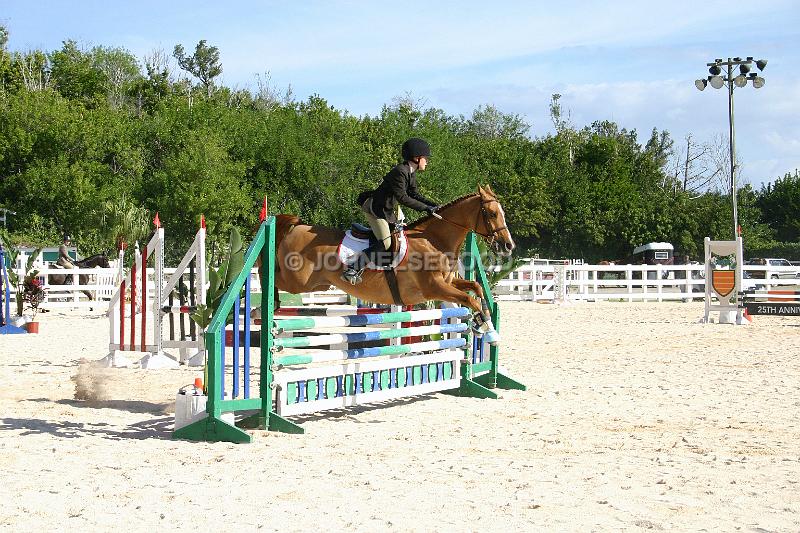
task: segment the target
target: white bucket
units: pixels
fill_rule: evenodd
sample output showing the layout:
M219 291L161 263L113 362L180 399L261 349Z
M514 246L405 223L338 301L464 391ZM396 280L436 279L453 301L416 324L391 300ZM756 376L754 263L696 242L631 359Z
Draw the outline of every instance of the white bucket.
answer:
M175 425L174 429L176 430L202 419L207 416L206 408L207 402L207 396L202 393L202 390L198 389L193 385L189 385L180 389L176 396L175 419ZM222 413L221 419L230 425L234 425L235 417L233 412Z

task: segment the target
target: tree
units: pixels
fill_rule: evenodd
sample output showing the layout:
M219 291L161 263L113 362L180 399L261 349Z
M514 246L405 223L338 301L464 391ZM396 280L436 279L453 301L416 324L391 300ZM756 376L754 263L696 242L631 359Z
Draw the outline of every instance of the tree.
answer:
M149 214L146 209L134 203L127 193L123 193L104 202L101 209L101 225L105 242L114 242L116 250L120 249L123 243L133 243L145 237L147 233L149 224Z
M36 50L23 53L15 53L12 57L12 62L11 69L12 77L17 76L18 85L29 91L43 91L48 89L52 86L51 67L49 58L43 51Z
M688 134L685 139L686 143L685 148L673 154L670 166L671 173L680 185L681 190L691 196L696 197L710 188L718 180L722 170L713 157L713 148L707 143L699 143L693 139L692 134Z
M766 223L775 231L777 239L782 242L800 242L800 218L798 214L800 210L800 171L795 170L794 174L786 173L783 178L778 178L774 183L763 186L759 192L756 204L761 210L762 220Z
M530 127L519 115L503 113L493 106L489 105L485 106L480 106L474 110L471 118L466 123L467 131L481 138L492 139L502 138L507 139L521 139L526 135Z
M146 77L142 77L135 81L130 88L129 92L135 100L135 106L138 117L145 112L153 113L160 103L171 93L173 88L169 63L169 57L163 50L157 49L144 57Z
M8 40L8 31L6 27L0 24L0 92L4 92L12 82L12 66L10 54L7 52L6 47Z
M711 152L710 156L713 162L715 173L717 180L717 189L729 195L731 194L731 179L730 170L731 166L730 149L728 138L721 134L717 134L710 144L710 148ZM741 169L742 159L736 153L736 165L734 170L737 184L741 185Z
M673 153L673 149L674 143L667 131L658 132L657 128L653 128L650 138L645 146L645 151L651 155L659 168L665 168L670 157Z
M91 53L86 53L80 50L76 42L72 40L68 40L63 43L62 49L52 53L50 57L52 79L59 93L66 98L80 100L86 103L96 102L107 94L107 79L104 73L96 67Z
M574 162L574 147L576 142L575 138L577 134L571 122L571 111L564 111L560 102L562 95L557 93L551 96L551 100L549 106L550 117L556 132L556 136L566 144L569 152L569 163L571 166Z
M187 56L182 45L179 44L174 47L173 55L178 61L180 68L188 72L200 80L206 91L206 95L210 98L212 94L214 85L214 78L218 77L222 72L222 66L220 63L220 56L218 48L213 46L207 46L207 40L201 40L196 46L194 55Z
M98 70L103 73L108 101L112 108L117 109L121 108L130 89L137 80L141 78L138 62L132 54L123 48L114 48L98 46L93 48L90 54L93 66Z

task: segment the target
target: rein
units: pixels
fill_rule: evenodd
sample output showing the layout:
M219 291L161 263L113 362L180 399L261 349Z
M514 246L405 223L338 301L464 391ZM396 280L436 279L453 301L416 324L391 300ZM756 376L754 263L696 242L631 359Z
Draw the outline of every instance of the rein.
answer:
M485 206L491 203L499 203L496 197L486 200L481 199L481 208L480 212L476 217L476 221L474 228L468 227L448 219L440 215L439 218L443 221L455 226L469 231L473 231L487 240L490 245L494 243L498 233L507 229L507 226L503 226L498 228L494 228L489 224L488 215ZM484 234L477 231L479 219L477 217L481 215L483 215L485 227L491 230L489 234Z

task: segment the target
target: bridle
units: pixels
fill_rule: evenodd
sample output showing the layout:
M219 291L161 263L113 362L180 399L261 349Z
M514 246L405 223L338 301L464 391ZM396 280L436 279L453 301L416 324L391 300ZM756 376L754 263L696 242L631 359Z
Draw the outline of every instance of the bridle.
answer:
M471 228L460 224L439 215L438 218L448 223L469 231L473 231L479 235L485 238L490 247L494 245L498 233L509 228L505 226L493 228L489 221L489 215L486 206L493 203L499 203L499 200L494 196L487 200L484 200L483 196L479 194L481 205L480 211L476 216L476 222L474 228ZM482 233L477 230L480 220L482 214L485 227L490 230L487 234Z

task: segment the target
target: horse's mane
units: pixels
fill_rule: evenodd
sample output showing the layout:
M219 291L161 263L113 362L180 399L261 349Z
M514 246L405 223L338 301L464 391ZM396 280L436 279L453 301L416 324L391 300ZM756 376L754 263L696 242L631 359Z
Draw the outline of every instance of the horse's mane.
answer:
M276 246L294 226L306 224L298 216L291 214L278 214L276 217L277 228L276 241ZM479 195L479 193L475 192L459 197L442 206L439 211L444 210L463 201ZM418 219L406 225L405 230L411 230L435 218L429 214Z
M100 253L92 255L80 260L73 261L76 265L83 266L88 266L94 263L99 266L110 265L108 258L104 254Z
M444 210L456 204L472 197L478 196L480 193L470 193L455 199L448 203L442 206L439 211ZM434 218L433 215L429 214L423 217L422 217L407 225L406 228L408 230L414 229L418 226Z

